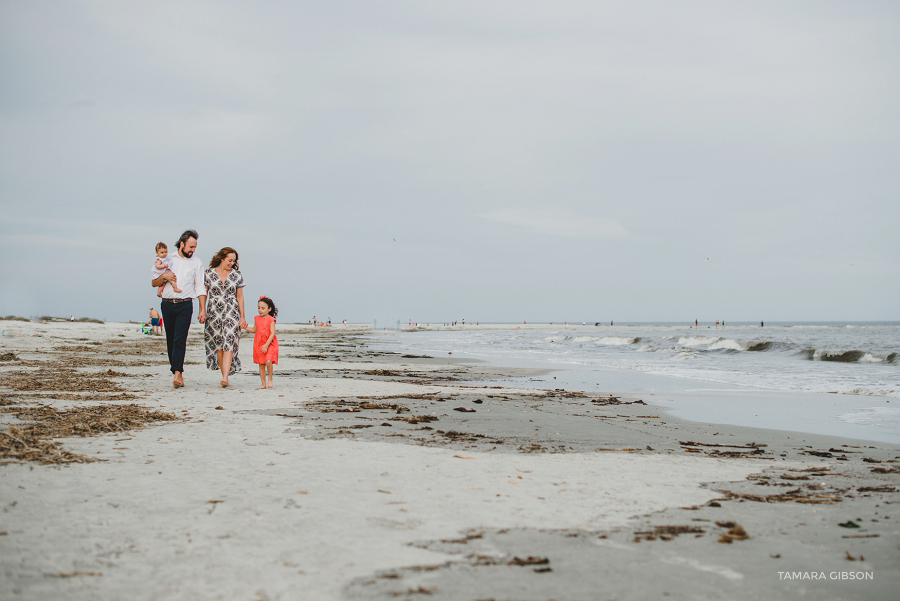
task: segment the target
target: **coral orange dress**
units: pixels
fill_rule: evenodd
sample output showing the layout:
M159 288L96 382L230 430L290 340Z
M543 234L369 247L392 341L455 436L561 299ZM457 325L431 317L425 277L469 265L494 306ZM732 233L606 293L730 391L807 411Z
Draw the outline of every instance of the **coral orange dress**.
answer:
M277 320L270 316L254 316L255 334L253 344L253 361L257 364L262 365L269 361L277 365L278 361L278 346L277 335L272 341L265 354L261 349L268 339L270 335L270 325Z

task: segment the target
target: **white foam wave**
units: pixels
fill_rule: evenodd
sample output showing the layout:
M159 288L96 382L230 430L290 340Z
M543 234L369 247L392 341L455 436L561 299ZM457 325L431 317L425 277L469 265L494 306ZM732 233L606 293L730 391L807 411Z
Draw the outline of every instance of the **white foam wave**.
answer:
M625 345L629 345L634 344L640 341L639 337L635 338L635 337L630 338L620 337L604 337L599 340L598 344L613 346Z
M694 347L699 346L712 344L722 339L717 337L695 336L691 336L687 337L680 337L677 343L682 346Z
M746 350L745 345L736 341L729 339L720 339L714 343L709 346L709 350L734 350L741 351Z

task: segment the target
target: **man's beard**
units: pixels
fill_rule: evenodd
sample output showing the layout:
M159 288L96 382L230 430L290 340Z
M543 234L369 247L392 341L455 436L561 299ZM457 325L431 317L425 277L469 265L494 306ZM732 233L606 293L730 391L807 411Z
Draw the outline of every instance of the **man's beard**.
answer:
M182 252L182 255L186 258L191 258L194 253L194 250L188 250L184 247L181 252Z

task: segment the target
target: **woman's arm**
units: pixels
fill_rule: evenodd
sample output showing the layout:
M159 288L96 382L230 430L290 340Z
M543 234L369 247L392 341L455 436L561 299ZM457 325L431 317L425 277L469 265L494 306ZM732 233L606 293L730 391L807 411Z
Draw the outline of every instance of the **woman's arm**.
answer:
M245 319L244 303L243 288L237 288L236 292L236 296L238 304L240 317L239 328L247 328L248 324Z
M262 345L261 350L263 353L267 352L269 346L275 337L276 324L274 320L270 324L270 335L266 342Z

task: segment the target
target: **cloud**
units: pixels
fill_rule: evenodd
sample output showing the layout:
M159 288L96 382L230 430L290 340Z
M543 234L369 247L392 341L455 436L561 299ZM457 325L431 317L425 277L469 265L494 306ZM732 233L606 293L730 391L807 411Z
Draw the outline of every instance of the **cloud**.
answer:
M628 236L627 230L617 221L613 219L606 219L583 215L560 209L544 209L508 208L479 214L482 218L492 221L509 224L526 228L541 234L559 236L596 237L623 237Z

